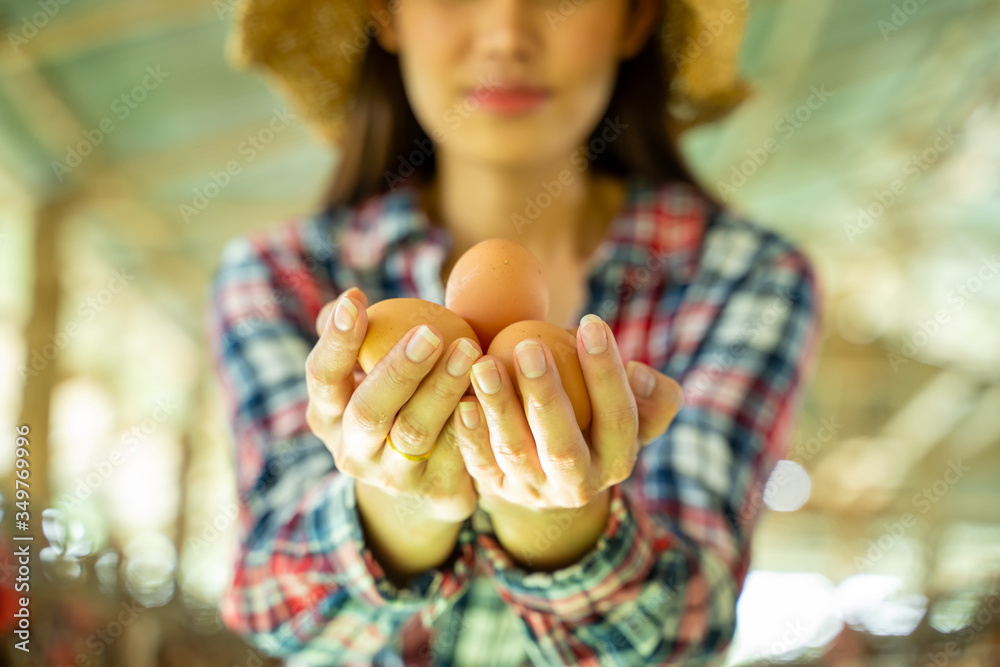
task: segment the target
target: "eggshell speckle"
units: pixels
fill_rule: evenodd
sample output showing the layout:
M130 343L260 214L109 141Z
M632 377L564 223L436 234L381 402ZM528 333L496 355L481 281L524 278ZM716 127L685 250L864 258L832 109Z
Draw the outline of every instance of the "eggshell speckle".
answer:
M458 338L467 337L479 344L479 340L473 328L458 315L440 304L416 298L394 298L377 302L367 309L368 323L366 336L359 350L358 360L365 373L370 373L372 369L415 325L426 324L436 329L443 335L442 346L445 350Z
M504 239L491 239L474 245L458 259L447 280L445 299L445 305L468 322L476 332L482 345L488 348L495 336L508 325L525 320L545 320L548 314L550 294L541 263L527 248L515 242Z
M488 354L496 357L502 361L510 377L514 381L516 394L521 398L515 367L514 348L523 340L530 338L538 339L548 347L554 359L564 388L572 404L576 419L581 431L591 424L592 409L586 385L579 362L575 337L565 329L544 321L531 320L518 322L505 328L495 336L488 349Z

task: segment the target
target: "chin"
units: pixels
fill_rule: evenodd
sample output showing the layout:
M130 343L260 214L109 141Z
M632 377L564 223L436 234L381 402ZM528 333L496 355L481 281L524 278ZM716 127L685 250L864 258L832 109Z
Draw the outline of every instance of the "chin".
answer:
M545 138L533 132L512 136L507 133L498 133L491 137L480 140L469 140L463 143L465 154L481 162L495 163L499 166L531 169L538 165L563 160L575 150L578 144L567 144L563 146L551 146L551 135Z

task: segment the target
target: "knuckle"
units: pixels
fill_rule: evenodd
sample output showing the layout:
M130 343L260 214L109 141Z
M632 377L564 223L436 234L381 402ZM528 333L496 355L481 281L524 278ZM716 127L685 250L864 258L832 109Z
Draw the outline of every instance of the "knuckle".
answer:
M608 429L613 437L620 437L626 439L634 439L638 431L638 408L635 403L631 403L623 407L605 412L600 415L602 424L602 428Z
M306 422L312 432L318 434L323 425L323 420L320 415L317 414L317 407L315 401L309 400L306 411Z
M362 473L360 463L350 457L340 453L333 452L334 462L338 471L350 477L358 478Z
M618 484L628 479L631 475L637 461L637 452L630 451L616 458L605 467L602 477L605 485L611 485Z
M466 463L469 474L482 482L488 483L491 482L494 475L493 471L490 466L481 461L475 461L470 464Z
M511 464L518 467L525 466L528 460L527 448L521 444L515 444L504 442L494 443L493 448L497 455L502 457Z
M430 387L431 391L431 396L435 403L441 403L454 400L454 392L450 386L445 382L433 382Z
M593 490L587 487L584 487L577 490L573 500L574 503L573 508L581 508L590 504L596 495Z
M430 438L429 429L410 413L405 411L400 413L396 419L395 425L397 427L393 438L393 442L397 447L401 446L406 449L412 450L412 453L418 453L426 449L425 444Z
M555 391L548 388L531 393L528 398L528 403L533 411L540 416L545 416L553 414L562 407L561 396Z
M359 431L369 434L378 434L386 432L391 416L377 409L366 396L355 393L344 417L348 417Z
M323 370L321 366L321 360L314 347L307 357L306 362L306 374L310 390L318 392L322 392L325 388L329 388L330 384L324 378Z
M478 480L482 483L493 484L498 476L495 467L489 464L485 458L477 457L473 460L465 463L465 466L470 475Z
M447 420L442 427L437 437L437 446L448 449L458 449L459 445L457 433L454 424L452 420Z
M413 378L407 371L405 367L395 363L387 363L385 367L383 377L388 389L393 390L402 390L409 389L413 383Z
M571 443L558 443L548 449L544 453L544 459L547 465L552 469L564 472L571 472L580 469L580 463L574 455L575 449Z

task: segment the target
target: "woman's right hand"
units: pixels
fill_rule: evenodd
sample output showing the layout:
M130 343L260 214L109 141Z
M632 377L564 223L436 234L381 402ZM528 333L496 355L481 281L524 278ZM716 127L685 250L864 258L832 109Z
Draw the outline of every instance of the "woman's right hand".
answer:
M323 307L316 322L319 339L306 360L306 375L309 400L306 419L311 429L329 448L339 471L402 501L421 518L450 523L460 523L474 512L478 496L455 442L453 413L470 384L470 367L482 354L477 343L464 337L442 351L441 332L432 327L414 326L366 376L357 366L357 355L366 334L368 300L359 288L351 288ZM398 450L417 457L433 451L427 461L410 461L386 444L387 435Z

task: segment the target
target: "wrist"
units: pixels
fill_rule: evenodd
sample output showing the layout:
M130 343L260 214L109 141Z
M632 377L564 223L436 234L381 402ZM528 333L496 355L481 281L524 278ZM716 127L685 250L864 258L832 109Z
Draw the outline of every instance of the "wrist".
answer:
M355 493L359 507L363 504L368 515L378 514L380 522L407 531L401 534L402 539L415 534L424 535L446 535L458 532L463 522L447 521L441 520L428 515L426 501L418 497L395 496L377 487L355 478Z
M398 586L406 586L412 576L429 569L443 566L454 551L463 523L445 522L420 516L418 510L399 511L404 507L399 503L406 500L389 495L377 488L355 479L355 488L358 516L365 542L388 579Z
M490 518L497 541L516 562L525 569L547 571L560 569L578 561L595 546L606 529L610 515L611 487L600 492L588 505L579 508L551 509L538 510L513 504L495 497L487 498L481 505Z

